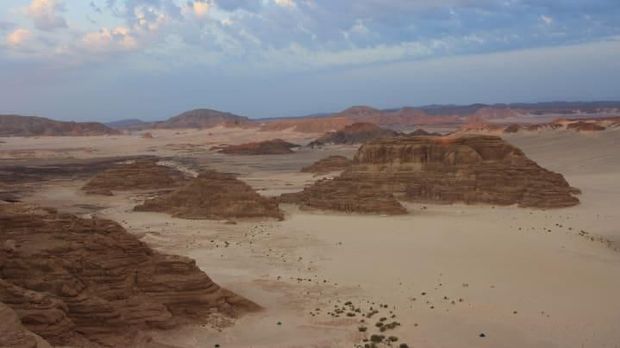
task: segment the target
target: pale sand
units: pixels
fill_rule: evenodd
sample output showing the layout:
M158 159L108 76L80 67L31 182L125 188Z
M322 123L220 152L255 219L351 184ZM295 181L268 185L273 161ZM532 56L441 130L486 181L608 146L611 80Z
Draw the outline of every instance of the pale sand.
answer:
M588 135L563 132L546 132L534 135L513 135L507 138L543 166L564 173L570 183L583 191L581 204L574 208L546 211L507 207L409 204L410 214L402 217L364 216L302 211L286 205L286 221L244 221L232 226L222 222L173 219L164 214L131 212L132 205L144 198L139 194L124 194L113 197L86 196L79 192L80 182L59 182L44 186L28 200L80 213L88 212L91 204L103 206L96 214L117 220L155 248L192 257L219 284L254 300L266 308L263 312L244 317L229 328L193 327L153 334L157 341L181 347L267 347L351 347L365 336L357 331L359 316L334 318L326 314L336 302L350 301L366 310L370 301L389 305L367 322L368 333L375 333L374 323L393 310L402 326L387 332L414 347L620 347L620 252L614 250L619 244L600 242L599 238L620 241L620 177L619 130ZM199 162L211 167L240 173L242 179L269 194L298 189L315 178L295 172L304 165L332 153L352 155L354 149L341 147L331 150L314 151L304 150L293 156L230 157L203 152L194 155ZM111 146L99 153L114 154ZM249 135L240 130L235 139ZM309 315L316 308L320 308L320 315ZM581 237L581 229L589 233ZM19 149L18 141L11 145Z

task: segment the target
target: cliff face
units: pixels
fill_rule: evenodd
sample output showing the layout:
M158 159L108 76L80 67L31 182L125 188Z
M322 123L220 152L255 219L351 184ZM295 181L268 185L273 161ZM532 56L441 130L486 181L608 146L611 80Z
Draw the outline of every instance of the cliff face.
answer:
M55 345L89 346L98 344L106 346L130 346L132 339L138 330L169 328L185 323L206 321L211 310L232 316L258 308L255 304L219 287L188 258L162 254L154 251L113 221L98 219L83 219L51 210L18 204L0 204L0 301L16 312L24 327Z
M168 213L176 217L198 219L219 219L267 217L280 219L284 217L274 200L260 196L252 187L230 174L209 171L201 174L187 185L173 192L147 201L135 208L136 211L151 211Z
M524 207L551 208L572 206L578 204L578 199L572 195L578 191L570 187L562 175L545 169L526 157L522 151L495 136L467 136L454 138L448 137L407 137L380 140L363 145L358 152L354 160L354 166L343 174L348 177L372 181L389 192L402 193L405 199L414 201L483 203L503 205L517 204Z
M283 197L284 201L293 202L324 209L341 210L333 200L355 202L374 198L362 196L371 194L376 197L382 194L393 194L399 199L418 202L431 202L446 203L463 202L468 204L481 203L504 205L518 204L523 207L548 208L558 208L576 205L580 201L573 195L579 192L569 185L562 175L545 169L526 157L522 151L495 136L432 137L403 136L376 140L365 144L358 150L351 166L335 179L325 182L319 182L299 193Z
M158 164L158 159L140 159L119 164L96 175L84 185L83 190L90 194L112 195L112 191L144 190L170 188L182 183L186 180L184 173L173 168Z
M53 120L41 117L13 115L0 115L0 136L84 136L120 134L120 132L97 122L66 122Z

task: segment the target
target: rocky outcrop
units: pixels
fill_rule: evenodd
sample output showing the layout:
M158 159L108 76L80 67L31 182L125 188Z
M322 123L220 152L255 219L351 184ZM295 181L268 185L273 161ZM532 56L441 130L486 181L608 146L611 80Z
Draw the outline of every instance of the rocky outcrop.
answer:
M218 286L188 258L162 254L151 249L115 222L96 218L84 219L68 214L62 214L50 209L44 209L18 204L0 204L0 301L15 311L24 327L55 345L69 345L79 347L96 345L111 346L130 346L138 331L145 329L165 329L188 323L207 322L213 313L231 316L258 309L257 305Z
M302 192L282 194L279 198L280 203L298 204L303 208L310 208L324 210L338 211L348 213L398 215L408 213L402 205L391 193L384 192L375 188L372 183L361 181L346 177L341 176L334 179L323 179L307 187Z
M293 144L280 139L275 139L266 141L249 143L238 145L231 145L225 146L219 149L220 154L221 153L232 155L272 155L289 154L294 152L293 149L299 147L299 145Z
M146 201L141 205L135 207L135 211L145 211L164 212L176 217L192 219L220 219L243 218L260 218L265 217L282 219L283 215L276 201L259 195L254 189L231 174L220 173L213 171L208 171L201 174L187 185L175 191Z
M186 178L185 174L177 169L159 164L158 159L139 159L121 163L98 174L85 184L82 189L89 194L112 195L114 191L147 190L155 190L169 188L177 186L185 182Z
M434 132L429 132L424 129L420 128L419 128L414 131L410 133L409 133L406 135L413 136L439 136L442 134Z
M574 196L578 191L570 186L562 175L545 169L526 157L522 151L495 136L477 136L455 137L414 137L406 136L380 139L364 144L358 151L351 166L335 179L324 182L319 182L299 193L282 198L286 201L294 201L324 209L339 208L332 200L341 199L344 191L351 194L345 201L355 201L360 199L358 191L368 190L372 193L394 194L396 198L409 201L446 203L463 202L468 204L481 203L500 205L516 204L522 207L549 208L569 207L578 204L579 200ZM319 197L328 197L324 203Z
M151 125L154 128L180 129L189 128L195 128L200 129L211 128L220 126L225 127L249 127L253 126L253 122L249 118L225 112L209 109L196 109L190 111L184 112L165 121L157 122Z
M327 133L309 144L310 147L320 146L328 144L360 144L368 141L385 137L392 137L398 134L397 132L390 130L381 128L373 123L355 123L345 127L338 131Z
M0 303L0 347L25 348L51 348L50 344L24 327L15 311L1 302Z
M607 128L594 122L590 122L578 121L579 122L570 123L567 125L567 129L582 132L587 131L585 132L599 131L603 131Z
M70 122L58 121L46 118L33 116L9 115L0 115L0 136L82 136L109 135L120 134L120 132L97 122Z
M301 172L319 174L325 174L327 173L345 170L347 168L351 165L351 160L343 156L329 156L318 161L308 166L301 169Z

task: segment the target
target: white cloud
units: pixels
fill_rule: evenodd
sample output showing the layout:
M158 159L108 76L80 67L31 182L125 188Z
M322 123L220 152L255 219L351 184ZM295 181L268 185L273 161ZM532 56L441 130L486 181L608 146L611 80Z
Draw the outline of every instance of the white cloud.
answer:
M137 42L130 29L126 27L121 26L111 29L107 28L103 28L98 31L86 33L82 38L82 42L85 47L93 51L105 51L126 50L130 50L137 47Z
M275 4L282 7L286 7L290 8L295 6L295 4L294 0L274 0Z
M14 46L12 47L20 46L31 37L31 33L28 29L19 28L11 32L6 36L5 41L9 46Z
M63 5L55 0L32 0L32 1L26 10L27 15L32 19L37 29L49 31L59 28L67 27L66 21L58 12L64 9Z
M200 18L204 17L208 14L210 7L209 3L201 1L194 1L192 5L192 9L193 11L195 16Z
M544 15L542 15L541 14L540 19L544 24L549 25L553 24L554 20L552 17Z

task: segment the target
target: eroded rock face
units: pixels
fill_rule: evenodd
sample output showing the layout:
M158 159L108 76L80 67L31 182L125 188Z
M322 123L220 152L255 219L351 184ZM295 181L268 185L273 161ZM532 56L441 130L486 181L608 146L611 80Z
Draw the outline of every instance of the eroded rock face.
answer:
M186 181L185 173L173 168L158 164L158 159L141 159L119 164L98 174L85 184L85 186L81 189L90 194L112 195L114 191L145 190L152 190L169 188L174 187Z
M164 212L176 217L195 219L219 219L268 217L282 219L283 215L278 206L276 201L259 195L254 189L233 175L212 171L208 171L201 174L187 185L175 191L147 201L135 208L136 211L145 211Z
M571 130L580 131L603 131L607 128L594 122L590 122L578 121L580 122L571 123L567 125L567 129Z
M184 323L205 322L212 311L234 316L249 310L257 310L257 305L218 286L188 258L162 254L151 249L115 222L96 218L85 220L72 215L19 204L0 204L0 301L15 311L24 327L55 345L89 346L93 345L116 346L128 346L139 330L171 328Z
M281 203L286 203L297 204L304 208L311 208L325 210L338 211L348 213L398 215L408 213L402 205L392 194L378 190L370 183L340 176L334 179L323 179L310 186L306 187L302 192L296 193L290 193L281 195L279 199Z
M522 151L495 136L429 137L416 137L404 136L376 140L365 144L359 149L353 161L353 165L336 178L327 182L319 182L300 193L290 196L285 199L325 209L334 209L336 203L319 200L320 195L337 199L345 192L349 193L345 200L353 202L361 200L363 191L394 194L397 198L410 201L447 203L462 202L470 204L479 203L502 205L517 204L522 207L553 208L567 207L578 204L579 200L573 195L579 192L570 186L562 175L545 169L526 157Z
M24 327L15 311L1 302L0 303L0 347L25 348L51 348L50 344Z
M309 144L311 147L329 144L360 144L372 140L387 137L392 137L398 134L397 132L387 129L380 128L380 127L373 123L358 122L347 126L338 131L327 133Z
M218 152L231 155L270 155L289 154L294 152L292 149L299 147L299 145L293 144L280 139L276 139L267 141L250 143L238 145L231 145L223 147Z
M309 166L302 168L301 172L318 174L322 174L344 170L351 165L351 160L343 156L330 156L316 162Z

